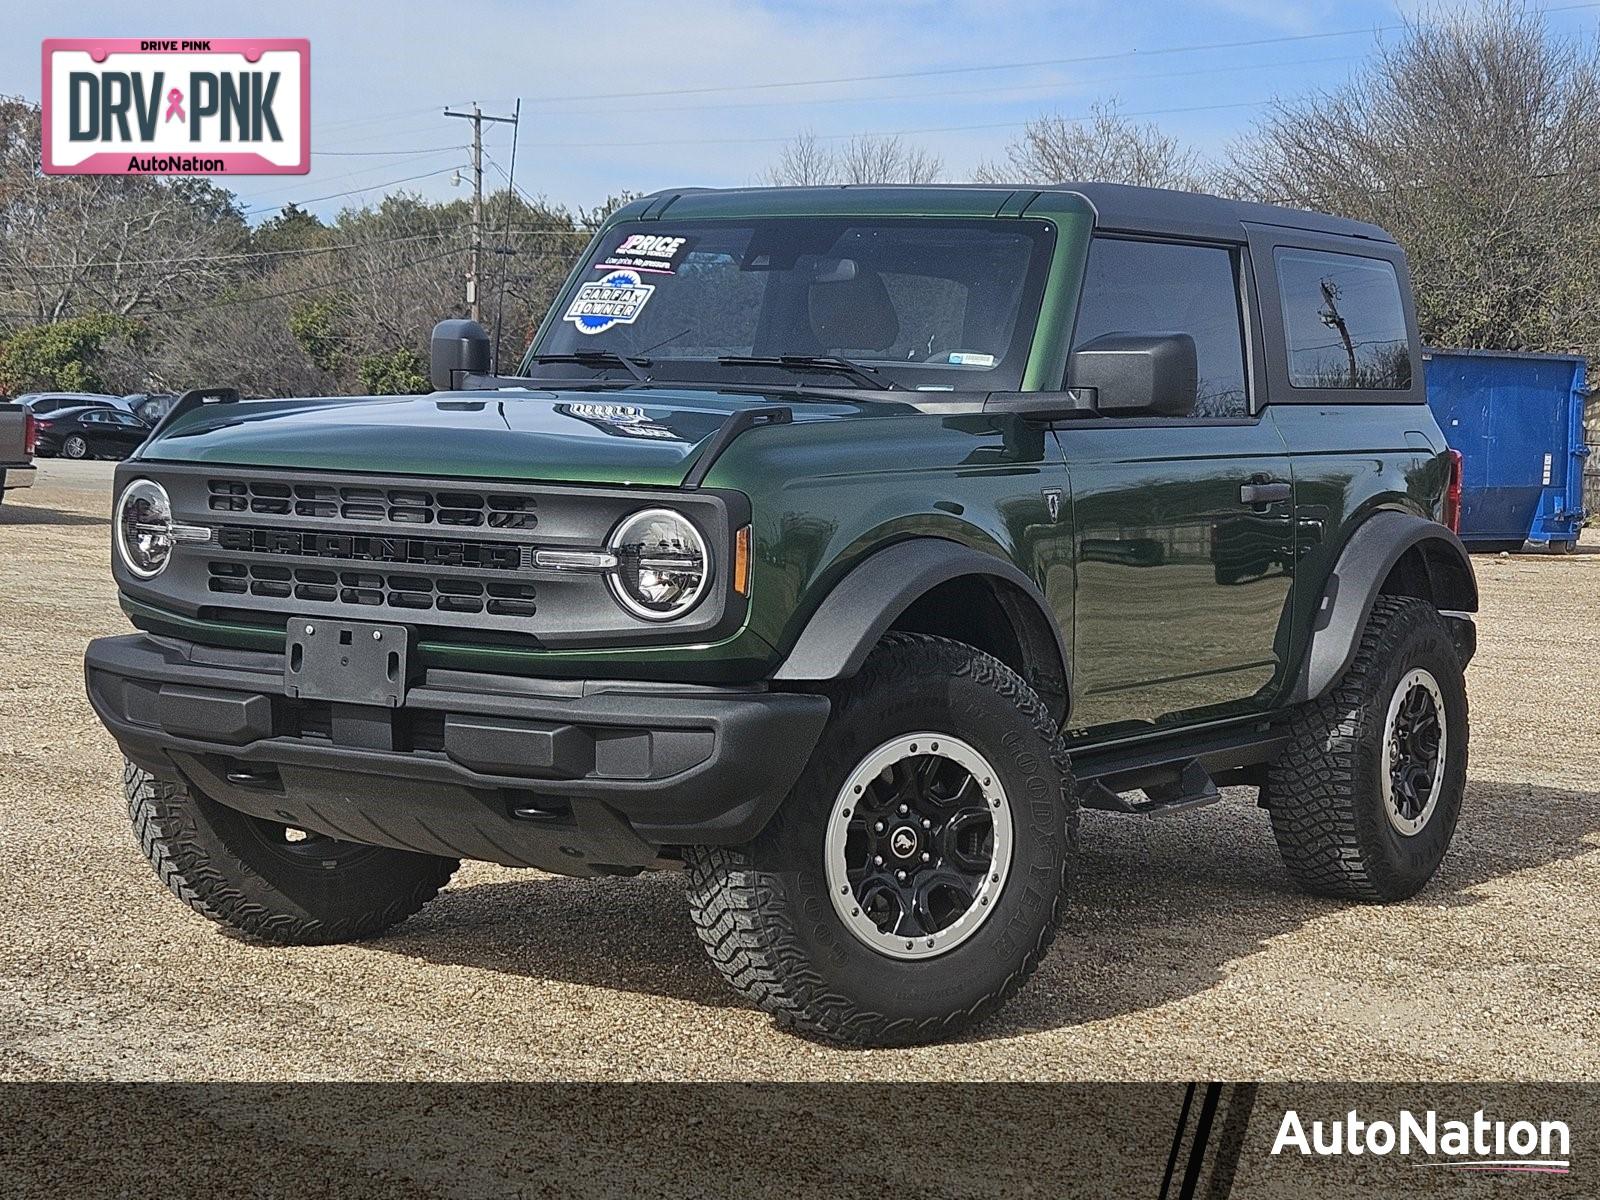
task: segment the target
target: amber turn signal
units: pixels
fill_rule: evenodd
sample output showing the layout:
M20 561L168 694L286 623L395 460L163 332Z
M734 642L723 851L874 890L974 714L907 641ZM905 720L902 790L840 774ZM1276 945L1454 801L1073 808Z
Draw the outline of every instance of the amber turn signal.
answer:
M752 533L751 526L747 525L738 530L736 534L733 570L733 585L736 593L745 597L749 596L751 557L751 541Z

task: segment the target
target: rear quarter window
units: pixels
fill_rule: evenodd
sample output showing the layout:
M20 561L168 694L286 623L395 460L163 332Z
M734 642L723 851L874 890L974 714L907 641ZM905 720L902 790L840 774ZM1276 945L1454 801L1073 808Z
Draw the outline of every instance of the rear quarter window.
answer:
M1351 254L1279 246L1274 253L1285 332L1289 382L1295 388L1409 390L1412 380L1411 357L1399 280L1394 267L1389 261Z

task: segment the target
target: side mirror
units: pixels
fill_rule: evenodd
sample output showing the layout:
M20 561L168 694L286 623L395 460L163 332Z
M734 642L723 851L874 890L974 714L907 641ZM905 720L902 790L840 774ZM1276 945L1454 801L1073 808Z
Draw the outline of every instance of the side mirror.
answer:
M487 374L491 368L491 345L489 335L478 322L462 319L450 319L439 322L433 329L430 341L430 381L436 391L454 390L460 386L465 375L472 374Z
M1068 371L1069 387L1095 390L1095 410L1106 415L1188 416L1193 412L1197 399L1198 377L1196 347L1192 336L1184 333L1109 334L1093 339L1071 354Z

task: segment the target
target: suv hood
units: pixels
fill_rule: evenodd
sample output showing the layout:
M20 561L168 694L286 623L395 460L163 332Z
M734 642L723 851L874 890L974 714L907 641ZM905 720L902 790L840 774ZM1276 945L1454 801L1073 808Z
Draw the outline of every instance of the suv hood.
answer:
M186 414L148 441L138 455L143 460L411 475L677 487L710 437L739 409L770 404L790 405L798 422L897 410L898 405L773 394L651 387L560 390L484 390L395 397L338 397L207 404Z

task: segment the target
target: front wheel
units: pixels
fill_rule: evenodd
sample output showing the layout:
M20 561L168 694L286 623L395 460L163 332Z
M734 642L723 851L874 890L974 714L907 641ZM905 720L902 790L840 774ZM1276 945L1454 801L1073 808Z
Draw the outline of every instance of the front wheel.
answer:
M1076 844L1077 806L1066 757L1048 709L1022 680L996 659L956 642L917 635L892 635L842 690L808 766L766 830L746 846L701 848L689 854L691 916L714 963L733 986L788 1027L830 1040L863 1045L907 1044L945 1038L993 1014L1036 968L1057 927Z
M458 864L458 860L342 841L263 820L223 806L177 782L161 779L127 762L123 783L135 836L161 881L191 909L251 940L282 945L309 945L358 940L376 935L419 910L445 886Z
M1367 901L1392 901L1412 896L1424 887L1443 862L1462 808L1467 764L1468 713L1462 665L1445 622L1429 603L1415 598L1379 597L1349 670L1327 695L1301 708L1292 724L1290 744L1270 770L1265 800L1285 866L1304 890L1323 895Z

